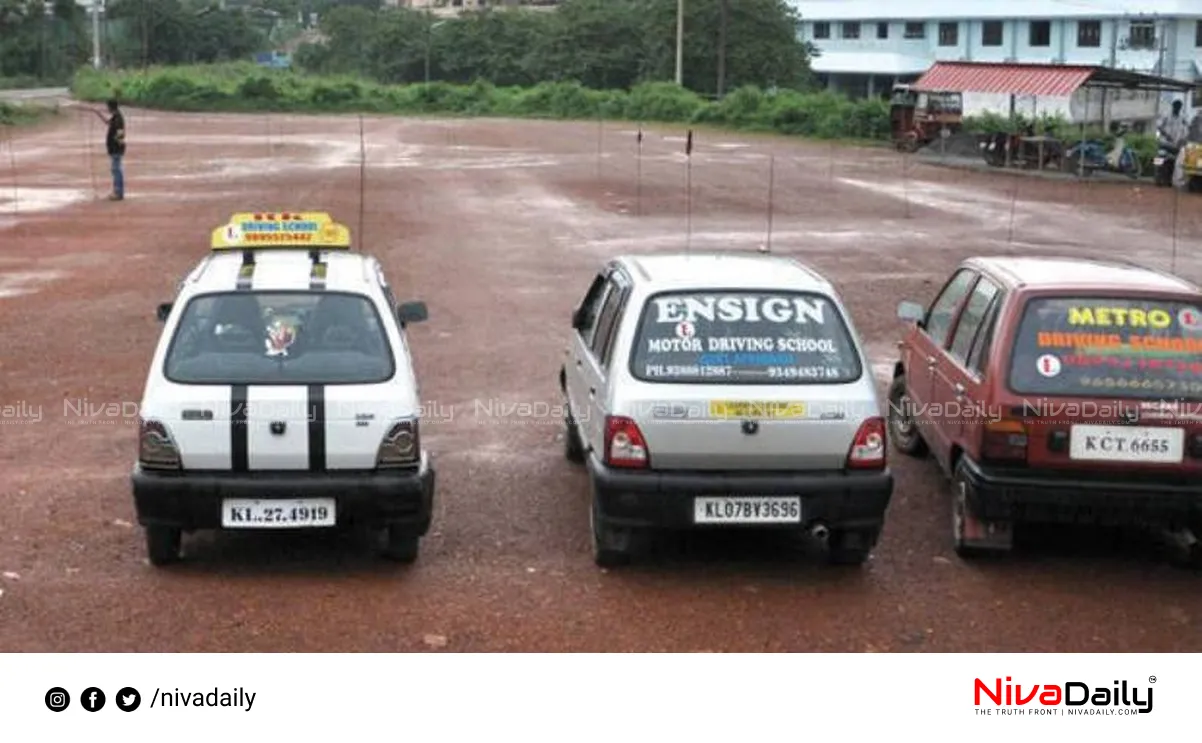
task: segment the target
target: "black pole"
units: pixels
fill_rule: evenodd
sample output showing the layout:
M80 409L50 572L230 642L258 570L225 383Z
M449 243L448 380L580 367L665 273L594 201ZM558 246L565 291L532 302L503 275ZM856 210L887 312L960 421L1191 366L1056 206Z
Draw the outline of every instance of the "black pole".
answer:
M726 61L729 0L720 0L720 14L718 56L717 98L723 98L726 84Z

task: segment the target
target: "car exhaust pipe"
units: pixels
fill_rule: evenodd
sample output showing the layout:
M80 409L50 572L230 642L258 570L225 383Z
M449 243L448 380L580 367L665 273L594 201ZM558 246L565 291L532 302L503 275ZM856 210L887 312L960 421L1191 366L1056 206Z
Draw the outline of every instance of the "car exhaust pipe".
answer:
M830 532L829 528L825 524L817 523L811 528L810 533L812 537L824 542L828 539Z

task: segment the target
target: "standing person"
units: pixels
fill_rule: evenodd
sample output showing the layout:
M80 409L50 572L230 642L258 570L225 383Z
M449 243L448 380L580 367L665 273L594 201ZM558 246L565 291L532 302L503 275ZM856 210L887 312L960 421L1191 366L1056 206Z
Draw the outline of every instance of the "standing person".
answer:
M113 182L113 190L108 199L114 201L124 200L124 182L122 162L126 149L124 119L116 99L109 99L106 104L110 115L106 116L98 111L96 113L108 126L106 137L106 149L111 161L111 170Z
M1183 168L1185 148L1190 132L1190 122L1182 112L1183 104L1182 100L1173 100L1171 113L1162 118L1158 126L1167 142L1177 148L1172 182L1177 187L1184 185L1184 173Z

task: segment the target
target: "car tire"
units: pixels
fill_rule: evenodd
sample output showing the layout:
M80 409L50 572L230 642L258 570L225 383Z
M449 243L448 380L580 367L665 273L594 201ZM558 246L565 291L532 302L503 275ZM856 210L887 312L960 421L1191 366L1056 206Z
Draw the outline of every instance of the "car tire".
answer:
M383 555L389 560L405 564L410 564L416 561L419 553L420 543L420 537L408 529L396 526L390 526L385 531L385 541Z
M630 529L618 529L608 525L600 513L600 506L594 485L592 489L592 495L590 507L590 525L593 560L596 566L603 568L612 568L628 565L632 562L634 535Z
M862 566L869 558L879 537L880 528L869 530L833 530L828 537L827 546L827 560L829 564L841 566Z
M954 551L961 559L972 559L998 555L1009 552L1009 547L976 545L967 543L965 536L965 516L971 507L968 501L968 481L964 464L962 460L956 464L951 483L951 494L952 538Z
M585 452L583 444L580 438L578 430L574 420L569 413L565 418L564 441L564 454L566 459L571 462L579 464L584 462L585 458Z
M157 525L145 526L146 545L149 560L152 565L158 567L168 565L179 561L181 556L182 534L180 529Z
M894 447L901 453L918 458L926 456L928 452L928 447L911 418L903 413L908 402L905 376L901 375L894 379L889 391L888 398L889 408L888 413L889 431Z

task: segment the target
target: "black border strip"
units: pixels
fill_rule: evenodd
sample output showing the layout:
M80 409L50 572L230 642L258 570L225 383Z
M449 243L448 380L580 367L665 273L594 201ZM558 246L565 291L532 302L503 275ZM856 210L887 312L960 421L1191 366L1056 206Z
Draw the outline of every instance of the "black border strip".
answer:
M231 431L231 469L235 472L247 472L249 468L249 433L247 417L248 411L248 385L231 385L231 409L230 413Z
M326 468L326 429L325 386L320 384L308 385L307 397L309 472L323 472Z

